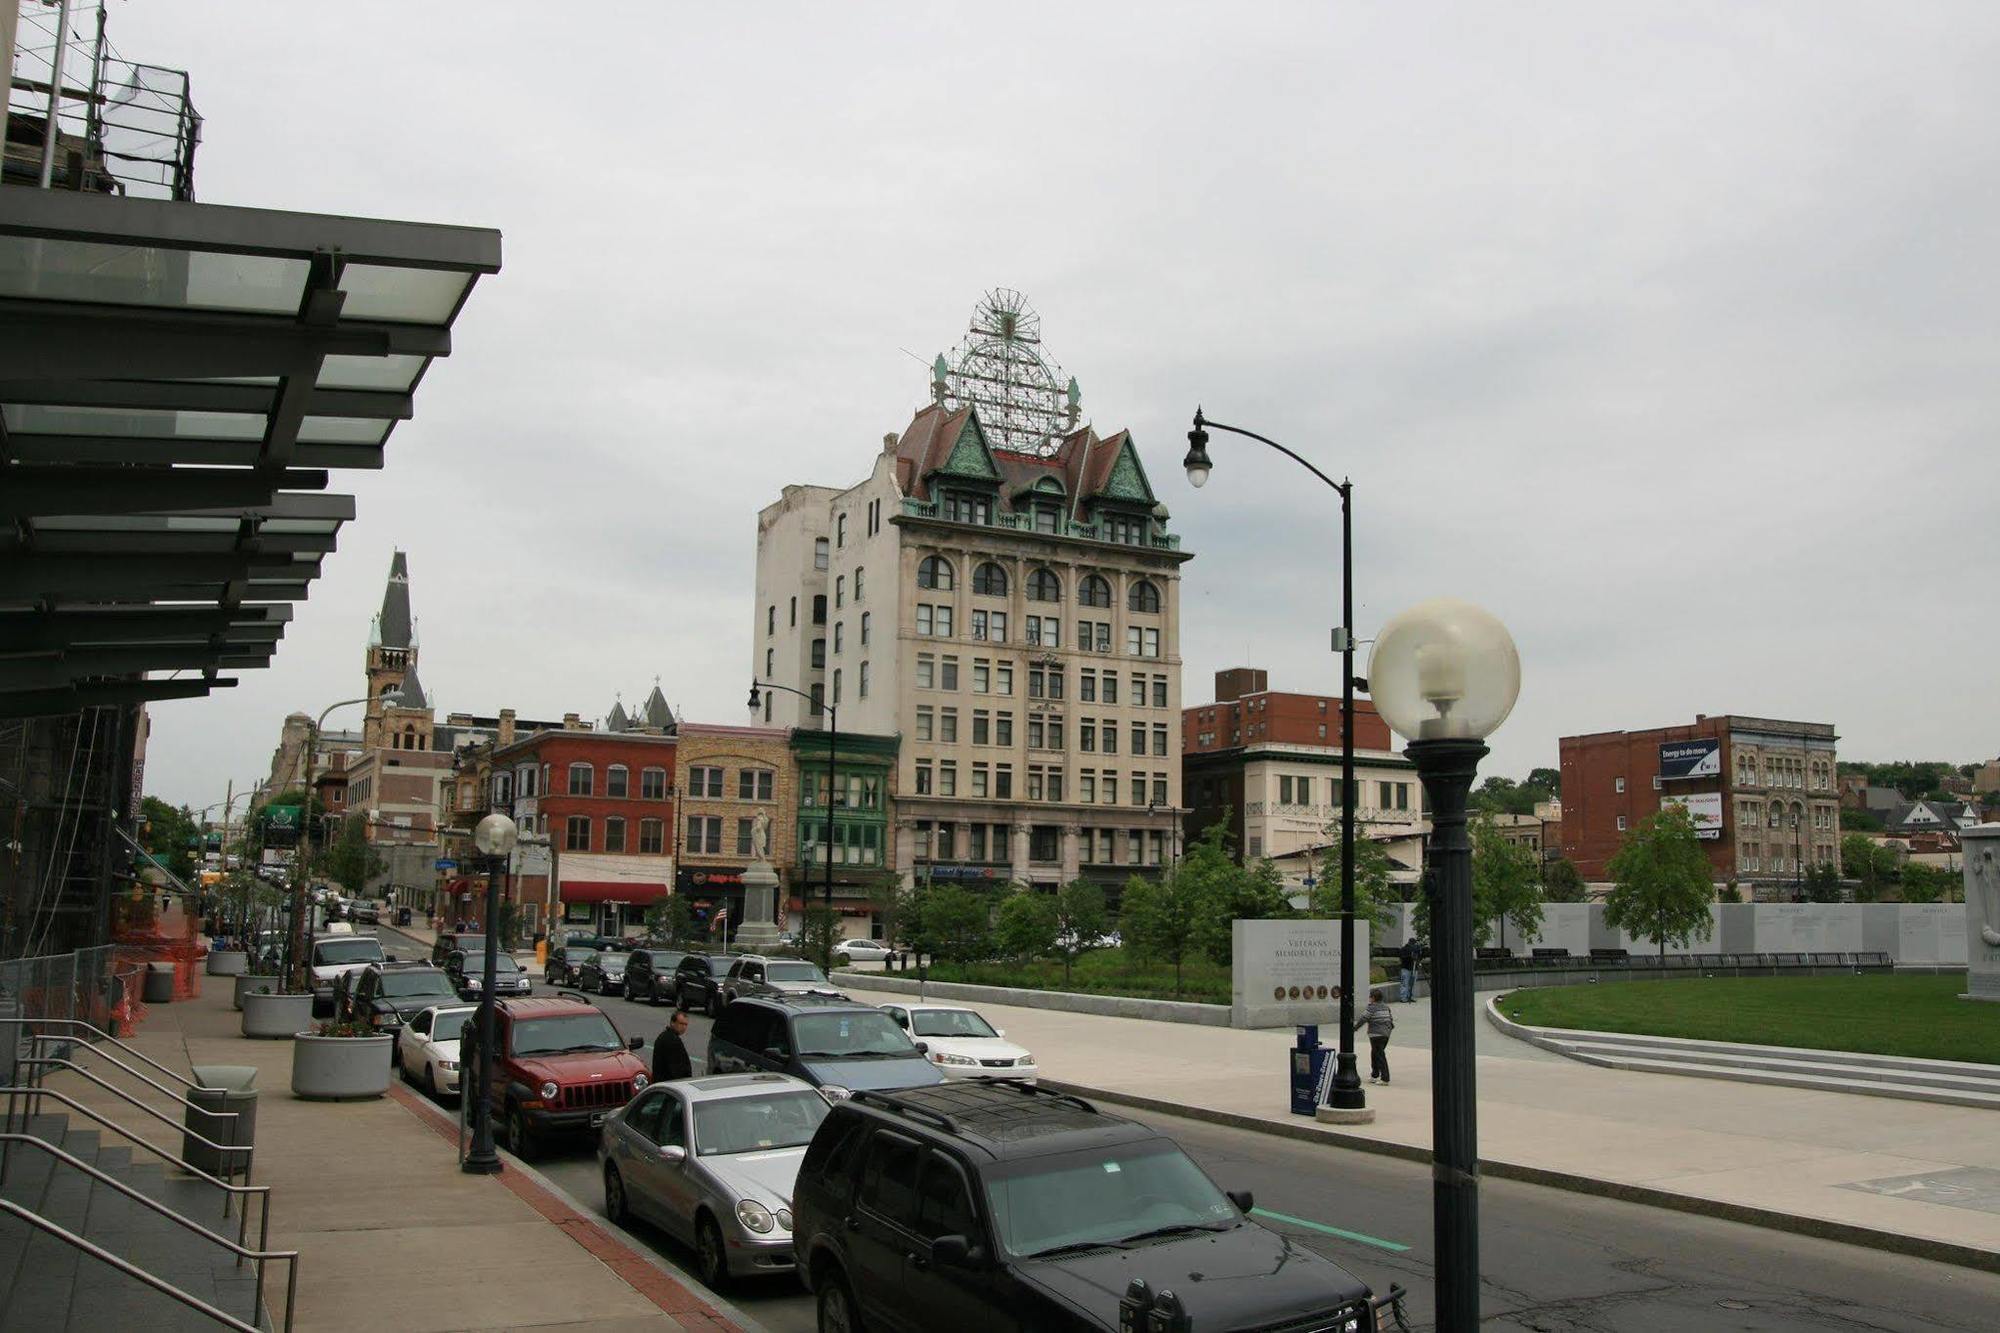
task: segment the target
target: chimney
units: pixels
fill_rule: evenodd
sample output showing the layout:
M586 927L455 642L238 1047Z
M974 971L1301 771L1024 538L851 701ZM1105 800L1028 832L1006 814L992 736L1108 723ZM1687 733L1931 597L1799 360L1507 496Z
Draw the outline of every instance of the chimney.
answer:
M573 712L563 713L562 722L563 730L583 730L580 714Z
M504 746L511 743L515 738L515 727L516 711L510 708L500 709L497 733L499 745Z

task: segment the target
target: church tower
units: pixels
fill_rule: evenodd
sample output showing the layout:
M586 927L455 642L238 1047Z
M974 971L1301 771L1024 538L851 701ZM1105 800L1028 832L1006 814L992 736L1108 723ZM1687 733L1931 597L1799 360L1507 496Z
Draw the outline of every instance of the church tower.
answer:
M373 622L366 657L367 690L369 697L363 733L363 750L431 748L433 713L417 674L419 650L411 610L406 553L395 550L380 610ZM382 695L393 688L403 695L398 706L384 706Z

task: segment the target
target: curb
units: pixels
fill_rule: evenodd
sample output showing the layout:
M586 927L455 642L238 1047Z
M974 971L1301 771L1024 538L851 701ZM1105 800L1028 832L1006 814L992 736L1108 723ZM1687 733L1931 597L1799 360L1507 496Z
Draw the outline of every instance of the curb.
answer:
M717 1333L769 1333L768 1329L743 1311L707 1290L701 1283L637 1237L614 1224L559 1185L496 1144L507 1168L493 1179L514 1192L573 1241L604 1263L615 1276L685 1327L712 1329ZM457 1119L413 1090L392 1079L389 1096L456 1146L459 1129ZM554 1211L533 1197L538 1192L560 1208ZM652 1270L650 1275L632 1269Z
M1478 1166L1483 1175L1720 1219L1919 1258L1985 1272L2000 1273L2000 1252L1891 1231L1678 1193L1652 1187L1604 1180L1584 1175L1481 1157ZM1431 1150L1419 1146L1386 1141L1305 1122L1294 1124L1043 1078L1039 1086L1113 1104L1250 1131L1424 1163L1431 1162Z

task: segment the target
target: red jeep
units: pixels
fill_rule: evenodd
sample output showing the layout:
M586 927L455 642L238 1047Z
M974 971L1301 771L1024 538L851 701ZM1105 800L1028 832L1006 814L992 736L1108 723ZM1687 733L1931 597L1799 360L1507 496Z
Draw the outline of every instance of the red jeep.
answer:
M624 1039L604 1012L589 1003L565 997L498 1000L495 1015L499 1054L488 1093L497 1129L514 1155L530 1160L547 1138L572 1134L594 1137L607 1114L624 1106L648 1081L647 1067L633 1052L642 1047L642 1038Z

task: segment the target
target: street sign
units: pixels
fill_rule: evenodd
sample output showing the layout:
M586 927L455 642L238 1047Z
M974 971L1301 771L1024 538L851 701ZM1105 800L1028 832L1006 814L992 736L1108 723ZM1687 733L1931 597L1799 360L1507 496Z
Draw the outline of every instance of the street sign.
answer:
M439 858L434 861L434 868L441 871L449 871L458 868L458 863L455 859L447 858Z

